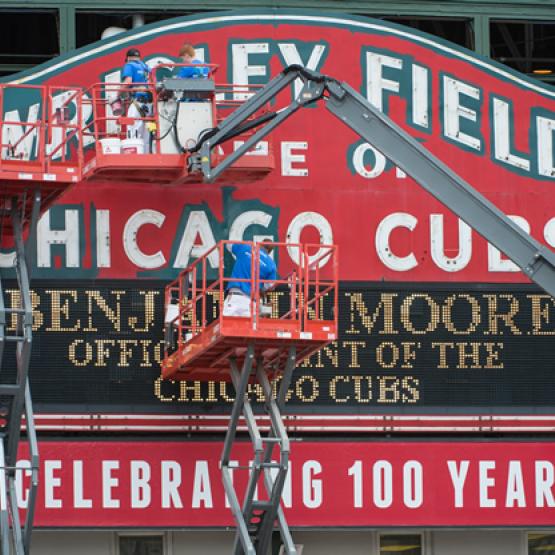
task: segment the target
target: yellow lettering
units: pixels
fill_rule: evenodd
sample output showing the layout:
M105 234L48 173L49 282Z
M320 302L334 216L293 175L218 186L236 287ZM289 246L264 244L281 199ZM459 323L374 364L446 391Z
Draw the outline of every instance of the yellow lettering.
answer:
M118 290L109 292L113 295L115 295L115 308L112 308L108 303L106 299L101 295L99 291L91 291L84 291L88 299L88 327L82 330L86 332L94 332L99 330L93 326L93 302L104 314L117 332L121 331L121 304L120 299L127 292Z
M481 315L479 302L473 297L467 294L454 294L447 297L442 308L442 315L445 326L448 331L456 335L467 335L475 331L481 322ZM471 309L471 320L466 329L457 329L452 320L452 309L456 301L461 299L467 301Z
M369 310L363 299L362 293L345 293L350 302L350 327L344 332L348 334L360 334L360 329L355 326L355 315L361 320L362 324L370 334L371 333L381 313L383 313L383 328L377 333L382 334L396 334L399 332L394 329L393 308L393 300L399 295L390 293L381 293L380 300L372 315L369 314Z
M550 308L552 308L555 303L553 298L548 295L538 295L527 295L527 298L531 300L532 316L532 333L535 335L555 335L555 329L547 330L543 328L544 322L549 325L552 321Z
M519 302L513 295L507 294L501 294L497 295L485 295L488 302L488 310L489 330L484 333L503 335L503 331L499 329L499 322L503 322L508 329L515 335L521 335L522 333L515 323L513 319L519 310ZM509 301L509 308L507 313L498 313L498 299L503 299Z
M414 334L421 335L434 331L437 327L440 321L440 310L439 306L429 295L421 293L415 293L406 297L401 306L400 316L402 324L407 331ZM416 329L411 320L411 311L414 301L418 299L423 299L429 307L429 316L427 326L423 329Z
M75 366L84 367L88 365L92 361L93 355L93 350L90 344L81 339L76 339L69 345L68 354L69 359ZM84 347L85 350L84 355L78 356L77 351L78 347Z
M159 295L159 291L138 291L138 294L144 298L143 309L144 312L143 317L143 322L142 327L139 327L138 322L139 318L136 316L130 316L128 320L128 324L131 329L137 332L146 332L150 331L154 323L155 315L155 298Z

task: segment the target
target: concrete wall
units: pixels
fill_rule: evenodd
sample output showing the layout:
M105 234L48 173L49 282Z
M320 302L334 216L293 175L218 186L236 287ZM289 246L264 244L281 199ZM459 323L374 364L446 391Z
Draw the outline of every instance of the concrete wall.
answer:
M425 546L422 555L527 555L525 532L518 530L471 530L467 531L431 531L424 533ZM32 555L117 555L117 532L101 531L68 532L62 531L36 531L33 536ZM377 555L377 533L372 531L308 531L293 533L295 542L304 546L302 555ZM230 555L233 538L233 533L224 531L208 531L204 532L165 532L165 555ZM125 531L127 535L133 531Z
M296 544L303 545L302 555L374 555L375 535L371 532L338 532L318 531L316 532L297 532L293 534L293 538Z
M234 537L232 532L215 531L215 532L182 533L178 532L172 533L173 553L168 553L168 555L231 555Z
M526 545L522 532L509 530L505 531L436 531L431 534L431 555L523 555L527 554Z
M74 555L78 553L80 555L114 555L113 542L114 533L110 532L83 532L35 531L32 538L31 553L34 555Z

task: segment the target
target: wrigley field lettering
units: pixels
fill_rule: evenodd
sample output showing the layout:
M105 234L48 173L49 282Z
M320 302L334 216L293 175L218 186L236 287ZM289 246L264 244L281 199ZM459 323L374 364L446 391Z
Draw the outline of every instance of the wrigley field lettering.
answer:
M276 168L260 181L166 187L151 183L81 183L42 216L35 238L34 275L39 279L155 279L167 281L221 239L246 240L267 237L282 241L325 242L337 244L341 253L340 279L354 281L525 283L527 279L506 257L433 199L370 144L355 137L350 130L339 125L320 105L298 112L256 146L257 150L274 153ZM72 86L87 89L96 82L117 87L125 51L139 43L143 59L152 67L174 61L185 37L196 49L199 60L218 65L217 81L230 83L236 88L217 91L223 117L229 105L249 95L245 87L265 84L285 66L297 63L350 84L541 243L555 249L555 215L551 202L555 173L554 145L555 95L548 86L447 42L379 20L333 15L296 14L277 10L256 15L256 26L250 16L187 16L111 39L43 65L17 78L20 84L53 86L54 110L73 94ZM40 120L41 100L34 89L18 90L8 87L2 100L5 119L21 123L3 127L2 144L21 144L21 157L34 158L40 134L32 122ZM46 136L54 157L62 155L63 129L57 128ZM81 114L70 108L68 130L76 121L91 121L90 103L85 103ZM282 93L286 102L300 93L297 81ZM0 267L13 265L13 252L0 252ZM167 67L156 71L158 81L169 75ZM222 146L229 151L240 146L237 139ZM209 264L214 271L219 261L212 257Z

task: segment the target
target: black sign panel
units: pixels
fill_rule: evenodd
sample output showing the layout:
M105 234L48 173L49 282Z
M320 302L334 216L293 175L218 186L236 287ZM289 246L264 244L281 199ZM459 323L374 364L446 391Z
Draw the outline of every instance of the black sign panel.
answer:
M298 367L290 390L288 410L293 412L400 413L425 413L449 410L479 413L501 412L552 411L555 388L555 300L531 286L484 286L433 284L418 286L403 284L343 284L339 292L340 332L338 340ZM146 281L118 282L100 281L68 285L36 284L33 294L35 327L31 375L32 394L37 412L86 412L90 411L204 413L226 411L233 399L233 386L223 382L167 382L159 380L159 364L163 351L163 283ZM14 305L17 301L15 291L6 289L6 303Z

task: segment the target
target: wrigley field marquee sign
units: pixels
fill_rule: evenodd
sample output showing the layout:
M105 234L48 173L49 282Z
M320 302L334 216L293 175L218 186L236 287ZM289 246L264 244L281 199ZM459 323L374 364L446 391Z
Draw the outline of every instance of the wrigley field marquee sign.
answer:
M230 405L233 389L226 383L163 382L158 378L162 345L163 285L220 239L249 240L267 236L279 241L336 243L340 253L340 338L297 370L288 405L299 411L425 411L455 407L476 412L511 410L551 410L553 385L553 300L531 285L512 263L363 140L320 107L305 108L276 129L269 140L276 157L276 170L263 179L249 183L200 184L171 187L145 183L80 183L41 217L35 237L34 277L35 333L32 386L38 410L144 410L148 412L203 412ZM84 87L97 82L118 83L126 49L138 47L149 66L174 61L183 42L195 44L199 58L219 66L215 80L236 85L263 84L289 64L300 64L349 83L544 245L555 248L555 90L464 49L410 29L371 19L293 11L226 12L174 19L147 26L86 47L16 76L15 83ZM5 96L3 106L5 119L33 122L42 108L32 93ZM37 135L29 131L22 140L30 157L36 151ZM0 266L13 264L13 252L1 252ZM220 261L214 256L208 264L214 273ZM298 94L298 83L293 83L289 94ZM85 105L83 122L92 117ZM52 136L53 148L62 137Z
M319 107L303 110L274 131L272 141L278 168L268 178L249 184L224 184L237 187L230 201L216 184L170 188L152 185L79 185L43 218L38 230L37 270L40 278L120 278L153 277L167 279L219 239L268 235L280 240L319 240L340 245L342 280L362 280L519 282L526 280L513 265L376 151ZM545 245L555 246L555 210L552 191L555 181L553 137L555 125L555 90L456 46L403 27L371 19L274 10L270 12L234 12L184 18L157 23L86 47L20 75L15 83L86 87L96 82L117 83L126 49L136 46L150 65L176 60L182 42L192 42L203 60L219 65L216 80L237 85L265 83L288 64L301 64L349 83ZM6 95L3 116L31 123L40 111L39 101L30 94ZM33 153L37 138L31 131L25 138L27 152ZM85 106L84 122L92 117ZM2 263L12 261L8 253Z

